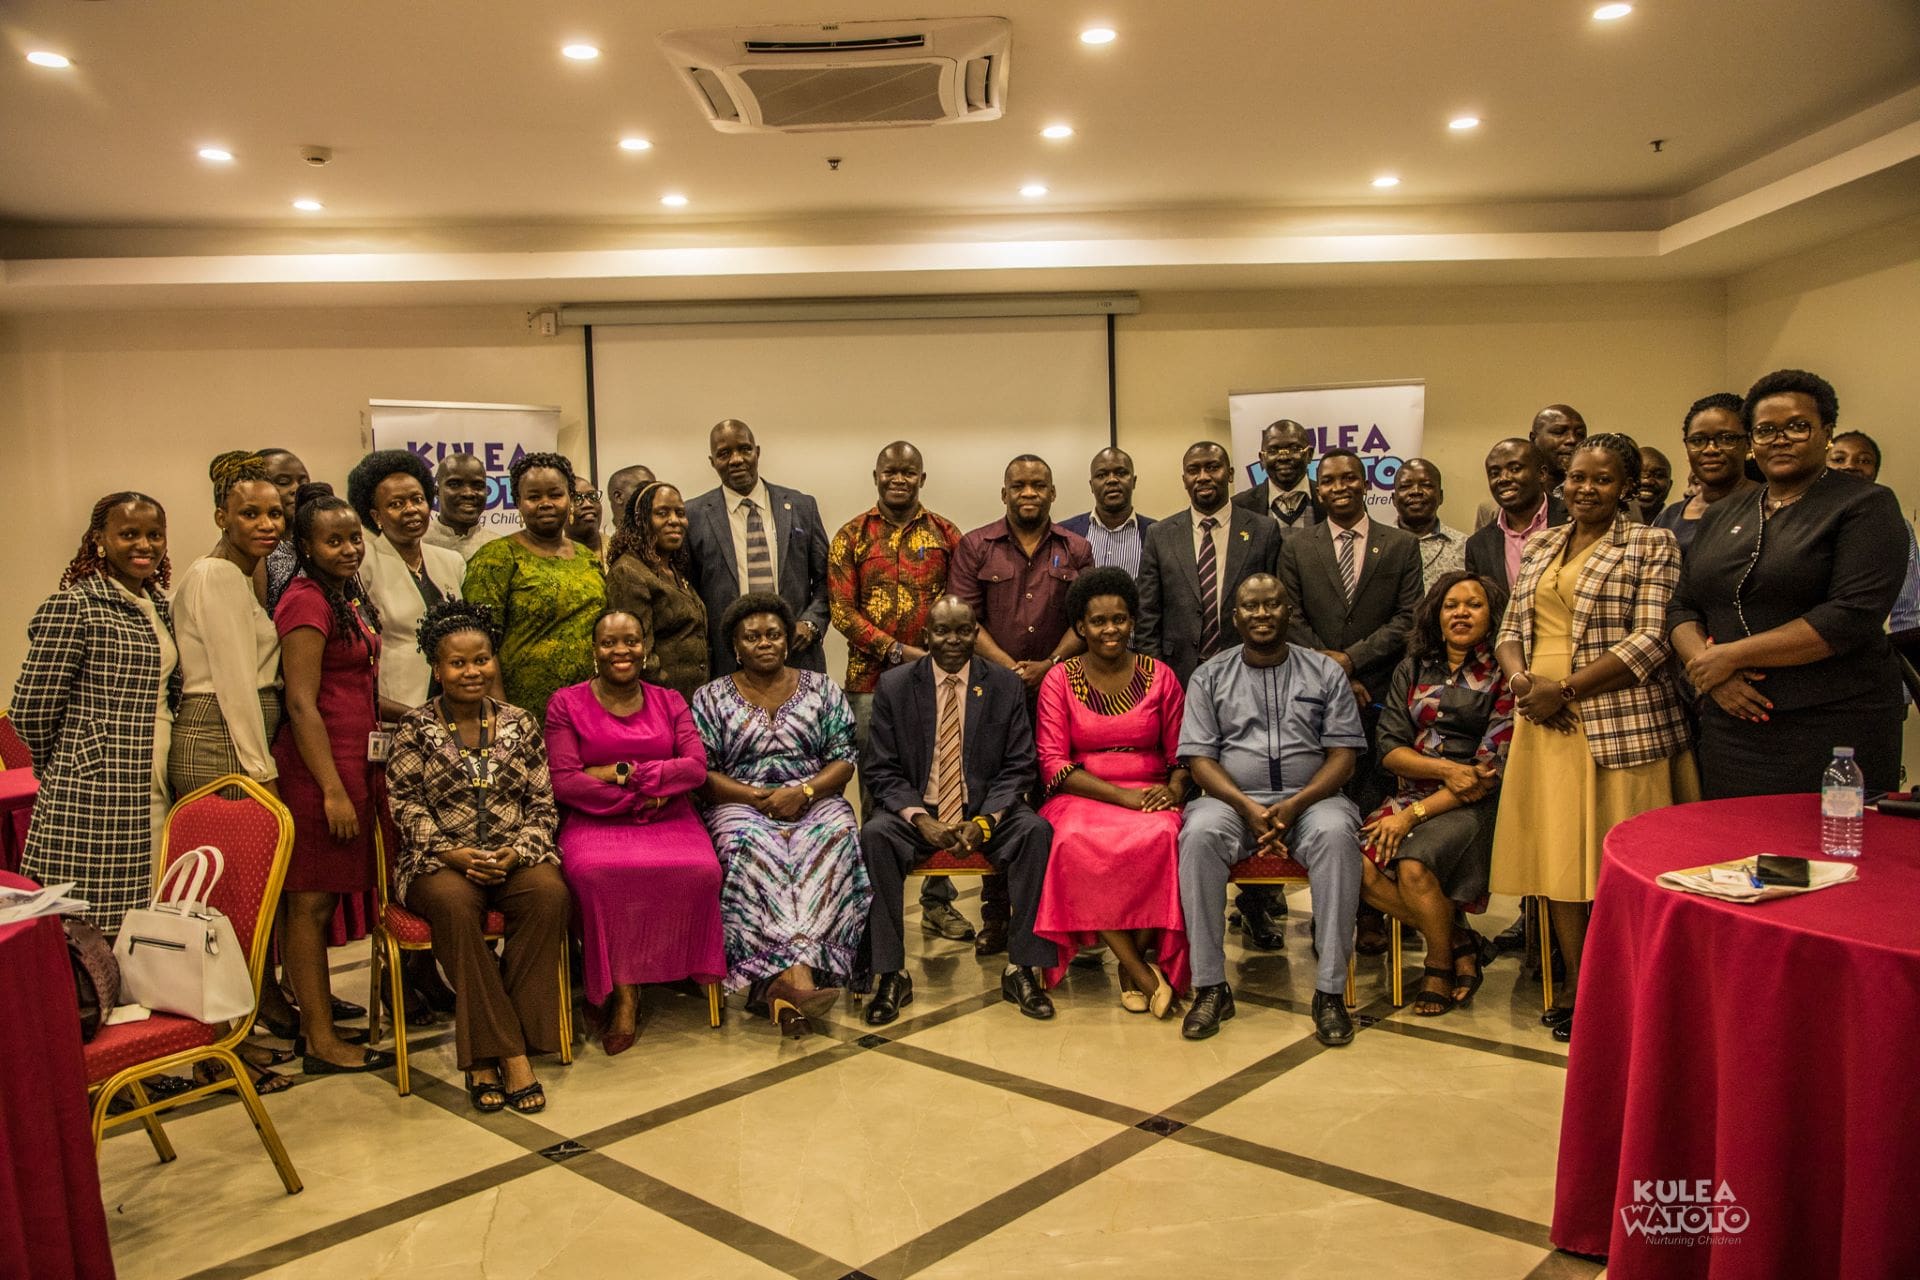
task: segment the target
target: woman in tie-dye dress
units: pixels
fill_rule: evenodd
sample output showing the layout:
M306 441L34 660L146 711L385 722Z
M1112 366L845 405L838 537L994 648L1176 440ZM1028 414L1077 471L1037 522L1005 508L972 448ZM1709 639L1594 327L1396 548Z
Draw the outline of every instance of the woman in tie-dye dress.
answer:
M790 1037L809 1034L808 1012L818 1016L836 995L835 986L852 974L871 895L853 810L841 794L854 775L853 715L841 690L822 674L785 666L794 621L790 607L777 596L751 593L727 608L720 628L735 650L741 669L697 689L690 707L709 759L706 821L724 868L721 901L729 987L748 986L750 1007L763 1002L770 1018Z

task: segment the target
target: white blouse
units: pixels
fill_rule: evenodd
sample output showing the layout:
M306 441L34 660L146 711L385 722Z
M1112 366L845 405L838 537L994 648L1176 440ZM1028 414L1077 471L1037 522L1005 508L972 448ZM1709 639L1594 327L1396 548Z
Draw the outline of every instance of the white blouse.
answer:
M249 776L262 782L277 779L277 769L269 748L257 691L279 685L280 645L276 627L255 595L252 579L231 562L214 555L195 560L181 575L173 594L173 615L184 694L215 694L240 764Z
M378 693L384 698L414 708L426 702L430 685L430 663L417 647L418 626L428 606L406 562L385 537L376 534L366 539L367 552L358 576L381 616L382 640L378 673ZM466 565L459 552L422 542L423 570L445 599L460 598Z

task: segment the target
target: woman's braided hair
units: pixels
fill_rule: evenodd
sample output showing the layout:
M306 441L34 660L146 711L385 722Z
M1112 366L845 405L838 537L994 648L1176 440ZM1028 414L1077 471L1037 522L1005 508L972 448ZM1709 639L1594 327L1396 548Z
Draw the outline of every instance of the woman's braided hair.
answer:
M164 525L166 517L165 509L155 498L137 491L119 491L102 497L93 507L88 525L81 538L78 550L60 579L59 587L63 590L83 579L109 573L109 566L101 550L99 539L104 532L106 516L113 508L123 505L149 506L155 509ZM150 595L158 595L159 590L170 586L170 559L164 552L153 574L142 587Z
M663 555L656 544L651 519L655 502L661 490L672 489L678 494L677 487L665 481L654 481L636 491L629 500L620 531L609 545L608 564L616 563L622 556L630 553L660 572L674 574L684 578L690 570L690 556L685 542L671 557Z
M491 611L483 605L456 598L449 598L428 608L417 628L417 646L430 663L436 662L439 646L449 636L470 631L478 631L486 636L490 644L497 649L502 635Z
M261 454L243 450L231 450L216 456L209 465L209 476L213 484L214 503L216 508L224 508L228 496L233 488L240 483L252 481L269 482L269 477Z
M296 509L291 536L293 540L297 571L320 587L329 602L336 627L350 634L355 625L354 605L357 601L359 616L369 630L377 633L382 626L379 611L356 574L337 586L330 584L315 569L305 546L319 516L328 512L353 510L350 503L334 494L330 484L310 482L300 486L296 496Z
M563 475L569 496L573 490L575 475L570 462L565 456L555 452L528 452L512 462L509 468L510 490L516 503L518 502L524 477L531 470L545 468L556 470Z

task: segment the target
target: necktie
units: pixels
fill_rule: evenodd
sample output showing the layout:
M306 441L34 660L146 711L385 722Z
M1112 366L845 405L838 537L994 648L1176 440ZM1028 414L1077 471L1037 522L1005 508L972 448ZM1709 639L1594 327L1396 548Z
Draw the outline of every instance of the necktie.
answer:
M746 515L747 562L746 566L747 590L751 593L772 593L775 589L771 552L767 538L765 526L756 503L750 498L741 501Z
M959 820L964 811L964 769L961 752L962 704L961 691L962 679L957 673L942 677L939 700L934 767L936 802L940 819L951 823Z
M1348 606L1352 605L1356 593L1357 579L1356 544L1358 537L1357 531L1349 529L1339 532L1340 546L1338 550L1338 565L1343 582Z
M1217 566L1213 532L1220 522L1212 517L1205 517L1199 523L1201 538L1197 565L1203 613L1200 652L1202 658L1211 657L1217 650L1220 642L1219 599Z
M1271 504L1271 510L1276 519L1289 526L1296 522L1305 505L1305 495L1294 492L1275 498Z

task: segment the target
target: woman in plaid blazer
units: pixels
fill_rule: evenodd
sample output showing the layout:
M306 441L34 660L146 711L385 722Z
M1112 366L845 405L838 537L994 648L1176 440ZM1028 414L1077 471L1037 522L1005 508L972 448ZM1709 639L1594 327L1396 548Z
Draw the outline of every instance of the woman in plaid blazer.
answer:
M32 753L40 785L24 853L23 872L43 884L76 881L76 894L93 905L88 917L111 938L125 913L150 897L155 849L168 804L166 769L168 731L179 682L170 611L161 589L169 583L165 512L154 498L125 490L100 499L57 592L40 606L29 625L30 647L15 688L10 715Z
M1604 838L1615 823L1650 809L1699 797L1684 708L1672 679L1664 616L1680 576L1680 552L1671 532L1631 522L1622 505L1637 488L1641 464L1638 445L1623 434L1587 438L1570 460L1565 489L1571 523L1547 529L1529 540L1495 649L1519 711L1501 797L1491 875L1492 893L1545 896L1567 970L1548 1021L1557 1039L1568 1040L1588 904L1594 895Z

